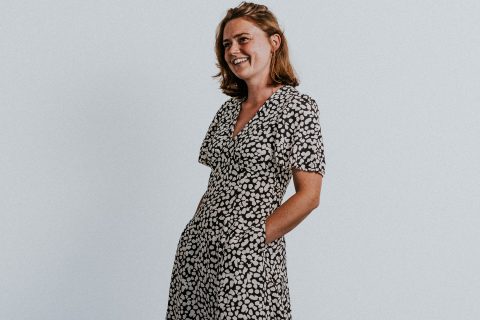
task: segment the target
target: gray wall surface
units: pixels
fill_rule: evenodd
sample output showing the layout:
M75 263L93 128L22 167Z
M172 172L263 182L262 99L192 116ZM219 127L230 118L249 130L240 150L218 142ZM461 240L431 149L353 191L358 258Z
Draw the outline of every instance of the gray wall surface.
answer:
M213 45L215 28L227 10L241 1L51 1L0 1L0 319L10 320L152 320L165 318L169 280L178 238L206 188L209 169L196 161L200 144L213 115L227 97L222 94L212 76L216 71ZM480 1L374 1L263 1L277 16L288 40L293 64L302 83L297 89L314 97L319 104L326 156L326 168L320 206L296 228L286 235L293 319L347 320L480 319L480 232ZM284 201L294 193L292 182Z

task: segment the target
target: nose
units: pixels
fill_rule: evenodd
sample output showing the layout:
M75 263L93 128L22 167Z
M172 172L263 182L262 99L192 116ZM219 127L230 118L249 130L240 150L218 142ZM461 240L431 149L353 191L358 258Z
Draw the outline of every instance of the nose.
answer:
M231 54L234 54L239 52L239 48L238 43L237 45L235 41L231 43L229 47L227 47L227 51Z

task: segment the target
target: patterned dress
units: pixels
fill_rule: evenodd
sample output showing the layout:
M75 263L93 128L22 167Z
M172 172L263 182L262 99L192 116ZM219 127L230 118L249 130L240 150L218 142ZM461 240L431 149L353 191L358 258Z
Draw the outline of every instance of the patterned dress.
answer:
M291 319L291 310L286 263L286 244L284 236L265 244L265 220L281 203L292 176L292 168L318 173L323 176L325 172L325 161L318 106L313 98L299 92L294 86L284 85L275 91L233 139L232 134L244 98L232 97L223 103L215 115L201 144L198 161L211 168L207 189L197 210L182 232L177 246L171 278L166 320L234 320L241 319L282 320Z

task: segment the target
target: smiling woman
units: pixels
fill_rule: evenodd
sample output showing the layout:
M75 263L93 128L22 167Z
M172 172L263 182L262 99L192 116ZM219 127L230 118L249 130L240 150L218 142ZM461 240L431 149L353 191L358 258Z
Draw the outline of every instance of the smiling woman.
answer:
M319 205L322 180L325 173L325 160L318 105L312 97L297 90L298 81L289 62L286 40L274 16L266 6L243 2L237 7L229 10L217 29L216 50L219 72L215 77L220 77L222 91L231 97L218 109L210 124L200 147L198 161L211 169L207 190L201 200L194 215L183 230L178 243L171 279L166 320L202 319L256 319L291 320L291 310L286 263L286 243L284 235L291 230ZM292 176L296 191L286 202L282 201Z
M214 77L221 80L220 87L224 93L230 96L241 97L247 96L249 92L247 87L248 79L241 77L236 71L233 59L246 57L247 61L242 64L258 71L262 70L264 74L263 80L266 85L287 84L295 87L300 85L290 62L287 40L274 14L265 6L257 4L242 2L238 7L228 10L227 14L217 27L215 49L219 71ZM265 62L268 62L269 68L265 69Z

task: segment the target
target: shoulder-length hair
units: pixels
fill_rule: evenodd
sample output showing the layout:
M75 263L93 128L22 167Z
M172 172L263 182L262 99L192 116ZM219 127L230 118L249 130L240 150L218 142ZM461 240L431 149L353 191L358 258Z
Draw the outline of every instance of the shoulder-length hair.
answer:
M238 78L230 69L224 57L225 49L223 45L223 34L226 24L231 20L238 18L243 18L252 22L269 36L275 34L279 34L281 38L281 42L279 48L273 53L270 64L270 69L271 87L278 85L276 84L290 85L295 87L299 85L299 81L290 62L287 42L284 33L281 29L275 16L266 6L243 1L237 7L229 9L226 14L217 27L216 32L215 52L217 60L216 65L220 71L212 77L215 78L220 77L220 88L224 94L234 97L247 97L248 89L244 80Z

